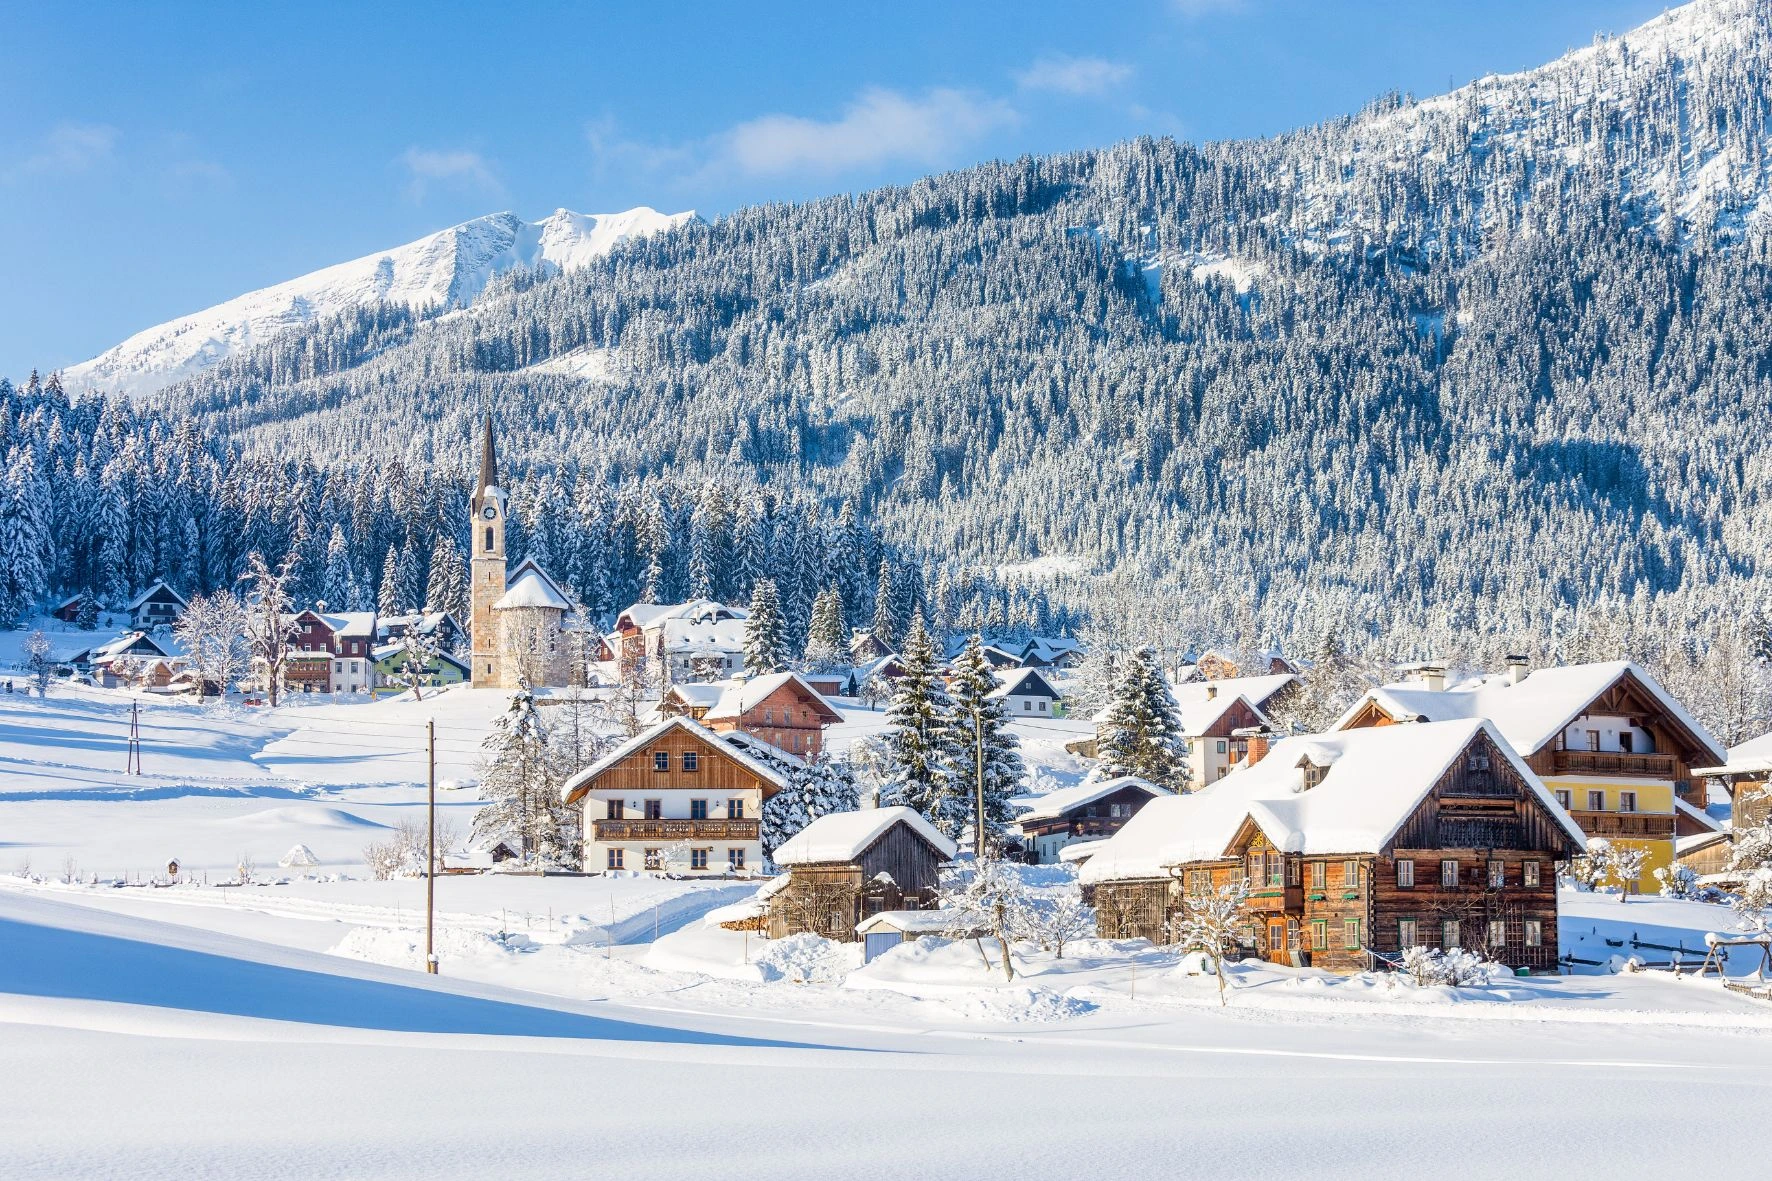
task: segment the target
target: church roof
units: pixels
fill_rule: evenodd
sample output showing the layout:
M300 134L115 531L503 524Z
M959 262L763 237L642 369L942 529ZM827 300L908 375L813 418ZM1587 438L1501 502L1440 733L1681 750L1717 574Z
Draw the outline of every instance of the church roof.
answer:
M531 559L525 559L517 568L505 594L492 605L494 610L517 608L544 608L566 611L572 610L570 602L557 582Z
M488 491L500 490L497 468L496 454L491 413L487 411L484 418L481 461L478 480L476 484L472 501L472 511L477 514Z

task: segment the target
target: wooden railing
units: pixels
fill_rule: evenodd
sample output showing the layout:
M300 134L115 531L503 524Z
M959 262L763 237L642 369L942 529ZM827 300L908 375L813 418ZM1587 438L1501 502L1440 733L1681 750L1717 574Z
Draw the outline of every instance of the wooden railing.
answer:
M721 819L699 820L672 819L650 820L619 820L601 819L592 821L595 840L603 841L669 841L702 839L711 840L759 840L759 821L755 819Z
M1573 811L1569 814L1588 837L1636 837L1654 839L1672 839L1675 835L1675 819L1671 814L1627 813L1595 811Z
M1671 779L1675 772L1675 757L1670 754L1569 750L1553 751L1552 774L1592 773L1610 775L1651 777Z
M1247 907L1251 912L1258 913L1302 910L1304 890L1301 886L1265 886L1252 889L1249 898Z

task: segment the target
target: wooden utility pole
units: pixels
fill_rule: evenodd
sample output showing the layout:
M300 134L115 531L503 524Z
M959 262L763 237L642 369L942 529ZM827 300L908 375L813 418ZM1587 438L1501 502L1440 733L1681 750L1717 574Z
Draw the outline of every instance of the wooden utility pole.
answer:
M976 799L974 823L975 833L975 859L981 863L985 857L985 780L983 760L982 729L981 711L975 701L971 708L975 737L975 775Z
M435 814L436 802L436 755L434 718L427 721L428 847L426 878L426 970L428 974L438 974L438 960L434 950L434 882L437 862Z

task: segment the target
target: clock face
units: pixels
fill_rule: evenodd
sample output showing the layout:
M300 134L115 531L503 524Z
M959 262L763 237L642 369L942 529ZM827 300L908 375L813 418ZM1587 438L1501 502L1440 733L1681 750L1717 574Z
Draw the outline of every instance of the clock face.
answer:
M487 505L482 510L482 515L485 519L490 520L494 519L498 513L494 505Z

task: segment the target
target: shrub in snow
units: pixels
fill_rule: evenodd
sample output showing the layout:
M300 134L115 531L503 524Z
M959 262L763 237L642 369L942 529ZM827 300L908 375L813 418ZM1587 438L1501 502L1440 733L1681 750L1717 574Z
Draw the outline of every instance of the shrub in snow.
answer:
M1225 1003L1226 978L1223 959L1239 945L1240 934L1247 921L1246 910L1250 887L1246 878L1220 887L1210 893L1185 895L1182 900L1182 909L1171 924L1172 941L1189 951L1201 951L1213 956L1221 1003Z
M427 821L415 818L407 818L400 821L386 839L369 844L363 851L364 862L376 880L423 875L426 861L431 846ZM440 815L436 823L436 847L440 855L458 841L455 826Z
M955 938L971 937L980 931L988 932L999 942L1005 979L1013 981L1014 973L1010 944L1017 939L1032 936L1040 927L1032 896L1014 865L999 859L987 859L973 864L971 870L955 870L945 877L940 892L941 907L950 913L948 934Z
M1610 878L1619 883L1621 902L1628 898L1633 888L1639 880L1647 857L1647 851L1641 848L1614 846L1610 852L1607 868Z
M1487 984L1506 972L1506 968L1459 947L1445 951L1421 946L1403 948L1398 976L1407 980L1416 987L1448 986L1455 987L1473 987Z
M1660 886L1660 896L1664 898L1689 900L1698 898L1697 873L1688 866L1676 864L1671 866L1657 869L1653 876Z
M1611 874L1612 848L1610 842L1600 838L1589 839L1585 852L1570 859L1566 864L1565 875L1569 882L1578 889L1591 892L1599 888Z

